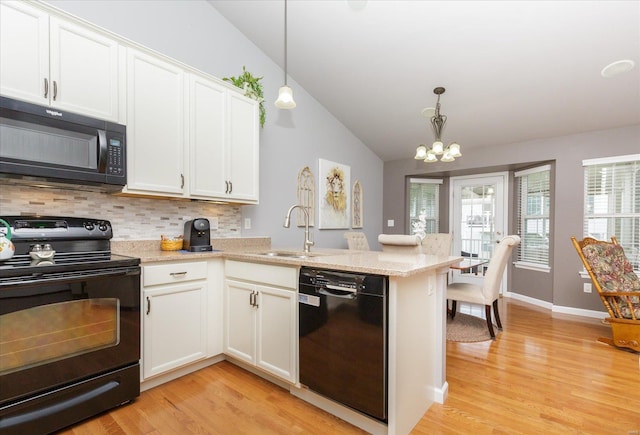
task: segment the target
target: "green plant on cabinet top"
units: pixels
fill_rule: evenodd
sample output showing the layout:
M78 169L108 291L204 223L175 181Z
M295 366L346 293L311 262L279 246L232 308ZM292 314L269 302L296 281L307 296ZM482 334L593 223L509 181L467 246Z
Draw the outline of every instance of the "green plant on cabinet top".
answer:
M260 81L263 77L256 77L246 70L246 66L243 66L243 74L237 77L226 77L222 80L227 81L244 90L245 95L259 102L260 125L263 127L266 119L266 112L263 104L264 100L263 93L263 87Z

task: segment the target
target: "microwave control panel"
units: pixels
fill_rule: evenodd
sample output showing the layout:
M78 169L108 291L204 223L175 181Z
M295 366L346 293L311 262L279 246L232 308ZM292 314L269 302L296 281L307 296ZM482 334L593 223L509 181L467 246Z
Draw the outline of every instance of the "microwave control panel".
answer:
M107 168L106 171L108 175L115 175L120 176L124 175L125 168L124 167L124 137L118 135L108 136L108 142L107 146L108 154Z

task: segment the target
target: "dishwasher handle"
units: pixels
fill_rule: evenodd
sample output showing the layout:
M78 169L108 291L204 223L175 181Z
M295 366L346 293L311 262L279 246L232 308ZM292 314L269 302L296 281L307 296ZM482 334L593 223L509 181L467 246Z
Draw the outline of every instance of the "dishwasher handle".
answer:
M318 293L326 296L353 300L357 297L355 293L351 293L340 295L342 294L336 294L328 291L324 289L318 289Z

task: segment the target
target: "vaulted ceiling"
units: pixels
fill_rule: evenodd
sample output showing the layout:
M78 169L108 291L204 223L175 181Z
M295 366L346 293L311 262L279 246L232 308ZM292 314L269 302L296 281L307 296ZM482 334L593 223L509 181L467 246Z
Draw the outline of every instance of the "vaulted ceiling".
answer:
M470 1L288 0L288 72L293 81L288 84L302 86L382 159L386 161L413 157L417 145L423 143L429 146L433 140L432 128L422 113L423 108L435 106L434 87L441 86L447 88L441 99L441 113L449 117L442 137L445 144L456 139L466 149L640 124L640 1ZM279 65L284 66L284 0L208 0L215 8ZM635 69L611 78L602 77L601 70L608 64L623 59L635 61Z

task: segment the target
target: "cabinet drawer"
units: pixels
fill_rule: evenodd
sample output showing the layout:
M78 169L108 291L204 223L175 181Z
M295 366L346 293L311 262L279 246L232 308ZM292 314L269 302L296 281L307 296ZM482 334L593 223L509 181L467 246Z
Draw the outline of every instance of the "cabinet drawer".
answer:
M251 281L266 285L271 285L285 288L289 288L293 290L297 289L297 268L293 267L280 266L257 263L244 262L231 260L227 260L225 267L225 277L239 279L243 281Z
M190 281L202 279L206 279L207 275L207 265L205 261L199 262L189 262L167 263L153 265L143 266L143 286L146 287L156 285Z

